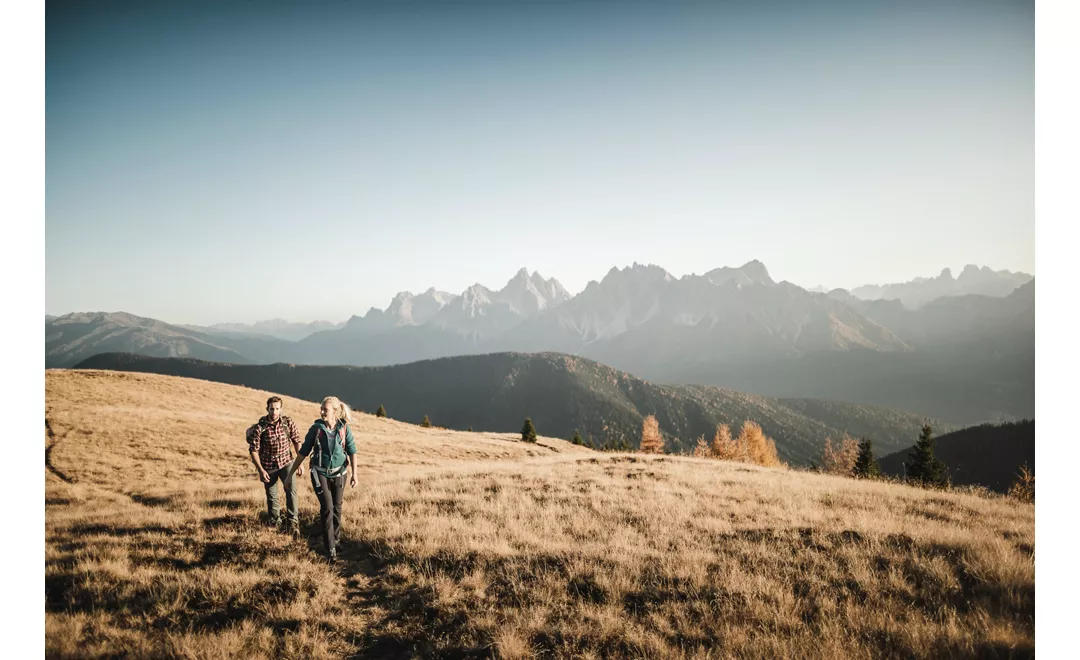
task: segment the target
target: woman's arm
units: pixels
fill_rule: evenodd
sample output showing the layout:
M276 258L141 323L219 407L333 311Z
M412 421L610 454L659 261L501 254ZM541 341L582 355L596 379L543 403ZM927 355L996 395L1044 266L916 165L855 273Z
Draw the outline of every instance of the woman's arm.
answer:
M356 451L354 438L350 428L346 427L346 442L347 460L349 468L350 480L350 487L355 489L356 483L356 462L355 455Z
M316 430L314 424L309 431L302 446L299 449L295 458L288 468L288 473L290 476L300 468L304 459L310 454L316 434Z

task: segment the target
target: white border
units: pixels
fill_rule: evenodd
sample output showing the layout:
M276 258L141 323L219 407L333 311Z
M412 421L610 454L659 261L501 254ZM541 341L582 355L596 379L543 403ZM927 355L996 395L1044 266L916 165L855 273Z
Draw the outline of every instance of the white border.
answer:
M1075 538L1077 470L1080 466L1080 444L1076 431L1077 366L1075 343L1077 292L1076 262L1078 206L1077 193L1080 142L1077 127L1080 105L1077 101L1076 67L1080 60L1076 37L1080 24L1080 10L1074 0L1042 0L1036 4L1036 78L1035 82L1036 138L1036 449L1037 502L1036 507L1036 650L1046 657L1062 657L1075 647L1074 601L1076 596L1078 563L1071 541Z
M5 583L6 598L0 599L0 620L4 621L6 657L42 657L44 653L44 479L43 448L44 390L44 251L45 119L44 32L45 10L43 2L16 1L0 3L0 81L4 81L4 100L0 107L0 179L4 193L0 198L0 215L4 220L3 239L0 243L0 280L3 284L4 321L2 329L4 371L0 383L4 412L4 434L11 461L4 468L5 517L2 565L8 568ZM30 453L21 451L24 442Z
M1078 566L1071 543L1076 515L1073 490L1080 463L1080 440L1076 433L1077 368L1074 320L1078 303L1075 253L1080 207L1077 203L1080 142L1077 129L1080 107L1076 95L1080 6L1073 0L1039 0L1036 9L1036 218L1037 280L1036 381L1038 506L1037 511L1037 587L1038 649L1048 657L1056 657L1055 650L1071 649L1073 641L1072 603L1076 594ZM0 199L6 229L0 250L6 322L3 329L6 368L1 386L7 415L4 426L9 442L32 441L42 433L44 379L43 362L45 173L44 152L44 3L17 1L0 3L0 76L7 90L0 123L0 174L5 194ZM18 631L18 636L5 636L5 648L10 657L44 656L44 539L43 468L16 457L7 469L7 526L10 542L3 545L3 564L9 568L1 616L8 631Z

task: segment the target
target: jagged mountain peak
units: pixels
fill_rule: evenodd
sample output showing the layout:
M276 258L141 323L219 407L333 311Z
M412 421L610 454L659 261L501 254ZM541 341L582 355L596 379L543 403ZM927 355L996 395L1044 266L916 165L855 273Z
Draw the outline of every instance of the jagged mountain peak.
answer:
M614 267L610 270L600 283L605 284L616 282L667 282L673 280L672 276L662 267L652 264L645 265L635 262L630 266L622 268Z
M720 267L705 273L704 278L717 285L725 284L732 281L738 284L753 284L774 285L775 281L771 278L765 265L761 261L754 259L738 267Z

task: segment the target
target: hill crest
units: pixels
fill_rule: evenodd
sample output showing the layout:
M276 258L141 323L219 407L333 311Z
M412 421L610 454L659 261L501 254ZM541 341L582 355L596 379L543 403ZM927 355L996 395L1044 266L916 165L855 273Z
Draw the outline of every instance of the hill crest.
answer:
M519 429L525 417L531 417L541 433L569 439L576 431L597 443L638 445L644 416L655 415L671 452L689 452L702 434L711 439L717 424L728 424L736 434L745 421L756 421L776 442L782 460L805 465L818 460L826 437L837 438L844 433L872 437L882 452L910 445L925 418L903 411L838 402L803 399L775 399L712 386L657 384L585 358L557 353L514 353L510 352L434 359L387 367L313 366L286 364L262 365L235 365L187 359L167 359L125 354L102 354L80 363L79 368L151 372L257 387L314 401L331 393L366 411L384 404L392 417L418 423L425 414L441 426L463 430L469 427L509 432Z

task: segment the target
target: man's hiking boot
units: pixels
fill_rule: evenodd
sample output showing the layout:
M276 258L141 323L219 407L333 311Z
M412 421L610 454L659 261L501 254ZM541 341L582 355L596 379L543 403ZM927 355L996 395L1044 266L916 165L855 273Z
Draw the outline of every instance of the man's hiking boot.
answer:
M301 537L300 529L298 521L292 520L293 521L288 521L286 531L292 538L297 539Z

